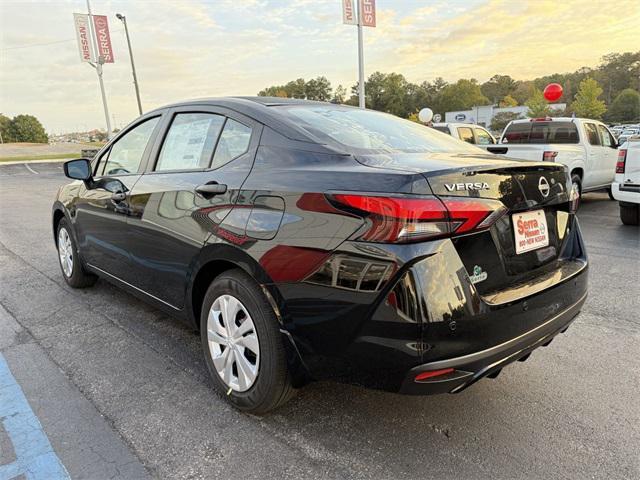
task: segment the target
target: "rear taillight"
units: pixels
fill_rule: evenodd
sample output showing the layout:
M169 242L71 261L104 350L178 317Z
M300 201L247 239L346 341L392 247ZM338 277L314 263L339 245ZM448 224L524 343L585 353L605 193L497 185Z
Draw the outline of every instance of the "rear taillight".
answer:
M627 150L625 149L620 149L618 153L618 157L616 165L616 173L625 173L625 169Z
M378 196L347 194L336 194L328 196L338 207L349 213L365 218L367 222L367 230L359 235L358 240L386 243L403 243L472 232L487 229L505 213L506 209L502 203L496 200L474 199L451 197L440 198L429 196L415 198Z
M545 161L555 161L555 159L558 154L558 152L556 151L544 151L543 153L542 160Z

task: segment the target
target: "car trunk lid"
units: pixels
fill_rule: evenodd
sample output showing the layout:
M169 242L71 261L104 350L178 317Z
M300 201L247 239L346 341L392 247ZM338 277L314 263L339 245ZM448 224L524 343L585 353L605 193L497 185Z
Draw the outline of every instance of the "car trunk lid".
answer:
M433 193L441 199L467 197L465 198L498 200L509 210L488 230L453 237L452 241L471 279L478 291L485 299L496 298L496 293L533 279L542 277L562 268L573 217L570 213L570 200L571 186L565 167L558 164L505 160L489 155L425 155L421 158L413 153L400 155L370 156L358 160L372 167L399 168L414 172L419 169L426 179ZM520 222L530 222L533 217L535 226L546 235L547 242L517 247L518 242L527 241Z

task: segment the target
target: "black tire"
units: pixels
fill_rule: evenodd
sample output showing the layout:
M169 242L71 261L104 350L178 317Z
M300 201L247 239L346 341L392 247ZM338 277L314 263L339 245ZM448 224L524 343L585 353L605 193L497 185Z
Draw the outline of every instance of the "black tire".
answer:
M616 200L613 195L612 188L611 186L607 188L607 193L610 199L610 200L615 201L617 201Z
M576 185L578 190L579 195L576 207L576 212L580 206L581 203L582 189L581 177L577 174L572 174L571 178L572 184L572 185Z
M68 285L74 288L84 288L92 286L96 283L98 277L86 271L83 266L79 256L77 246L67 219L63 217L58 224L56 234L56 241L59 263L63 277ZM60 236L63 229L65 230L70 242L72 255L71 260L72 267L69 275L63 266L60 254Z
M215 388L239 410L259 415L272 411L287 402L295 393L288 368L282 336L276 316L270 304L258 285L248 274L241 270L235 268L220 275L209 286L202 305L200 324L201 342L206 363ZM223 295L230 295L238 299L253 321L260 351L260 358L257 375L252 385L245 391L232 390L216 371L208 339L207 324L208 316L214 301Z
M620 204L620 217L623 224L633 226L638 226L640 223L640 205L637 204L633 205L626 204L624 205Z

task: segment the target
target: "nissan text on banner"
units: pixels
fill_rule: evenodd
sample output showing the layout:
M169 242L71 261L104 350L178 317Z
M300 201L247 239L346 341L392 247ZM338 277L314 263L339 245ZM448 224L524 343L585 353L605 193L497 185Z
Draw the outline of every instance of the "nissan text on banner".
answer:
M95 59L92 42L91 43L89 24L89 17L87 14L73 13L77 40L81 62L93 62Z
M343 24L356 25L357 21L355 9L355 0L342 0Z
M94 24L94 28L96 36L98 56L103 58L103 63L114 63L113 51L109 32L107 16L101 15L93 15Z
M375 0L360 0L360 21L363 26L372 27L376 27L376 15Z

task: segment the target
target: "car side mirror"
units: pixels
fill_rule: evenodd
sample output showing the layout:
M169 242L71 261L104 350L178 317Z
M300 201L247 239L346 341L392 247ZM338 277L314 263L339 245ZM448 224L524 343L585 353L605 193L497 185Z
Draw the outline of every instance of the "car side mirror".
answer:
M65 162L63 166L65 176L72 179L86 181L90 180L92 176L91 171L91 162L87 159L82 158L80 159L76 159Z

